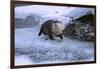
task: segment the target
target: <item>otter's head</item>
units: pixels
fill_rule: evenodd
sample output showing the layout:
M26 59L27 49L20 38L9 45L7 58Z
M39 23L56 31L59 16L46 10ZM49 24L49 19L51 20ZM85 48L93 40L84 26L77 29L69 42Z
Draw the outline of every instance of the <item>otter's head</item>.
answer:
M52 26L52 30L55 35L58 35L63 33L62 26L62 24L58 22L59 23L53 23Z

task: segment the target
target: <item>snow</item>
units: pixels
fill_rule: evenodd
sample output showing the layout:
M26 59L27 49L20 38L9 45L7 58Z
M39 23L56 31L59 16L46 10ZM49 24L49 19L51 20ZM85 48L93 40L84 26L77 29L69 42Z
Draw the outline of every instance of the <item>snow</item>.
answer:
M85 61L93 61L94 59L94 44L91 42L83 42L67 38L68 37L64 37L63 41L62 39L61 41L60 39L56 37L55 40L44 40L48 38L47 37L42 35L42 36L39 37L38 34L40 27L38 26L33 27L35 28L25 28L15 29L15 65L19 65L32 64L54 63L71 62L75 62L80 61L78 62ZM22 59L24 60L21 60Z
M25 6L17 7L15 9L15 18L20 18L24 20L27 16L33 16L34 18L34 14L39 15L40 15L40 19L42 22L41 21L40 26L43 22L44 21L52 19L53 20L57 20L61 21L63 28L64 29L67 24L69 24L72 19L73 17L73 19L77 19L77 18L87 14L88 11L89 13L89 11L93 13L94 15L94 9L92 8L76 7L69 7L65 6L67 7L63 6L62 7L60 6L53 6L45 5L47 6L43 5L27 5L29 6Z
M72 14L68 16L75 18L73 19L76 19L82 16L87 14L88 12L92 12L90 13L94 14L94 9L92 8L82 8L76 7L76 8L71 11L72 12L66 13L68 14Z
M28 65L29 65L33 63L31 59L30 60L29 56L25 55L19 55L21 56L16 56L16 57L15 61L17 65L23 65L21 64Z
M22 18L24 19L31 14L36 13L34 14L39 14L41 15L43 19L41 19L41 23L38 25L33 27L27 28L15 28L15 65L22 65L39 64L56 63L62 63L67 62L65 63L74 62L90 61L94 61L94 43L90 42L78 41L74 39L71 39L66 37L62 40L57 37L53 40L48 39L48 37L43 35L39 37L38 34L39 33L41 24L46 20L48 20L50 18L54 19L56 18L61 20L63 25L66 25L67 22L68 24L71 19L70 17L65 17L67 16L71 16L75 18L77 18L81 16L86 14L86 13L92 9L92 11L95 9L89 8L85 8L71 7L67 7L51 6L35 5L30 5L28 6L16 7L15 10L15 18ZM54 13L57 12L59 13ZM47 39L49 40L46 40Z
M45 5L47 6L43 5L31 5L27 6L17 7L15 9L15 17L20 18L26 18L26 16L30 14L30 15L34 13L36 14L40 14L44 16L45 18L45 16L49 16L49 18L52 17L56 16L53 14L58 14L56 15L60 14L61 16L65 16L66 15L68 17L76 17L73 19L75 19L85 14L90 11L94 14L94 9L92 8L76 7L69 7L65 6L67 7L61 6L63 7L59 6L53 6Z

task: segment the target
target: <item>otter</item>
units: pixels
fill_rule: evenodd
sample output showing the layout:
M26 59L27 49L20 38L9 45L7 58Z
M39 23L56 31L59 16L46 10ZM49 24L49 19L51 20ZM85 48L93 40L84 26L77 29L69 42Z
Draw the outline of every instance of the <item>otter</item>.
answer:
M60 37L60 39L64 39L63 38L62 34L63 36L63 32L61 24L59 21L49 20L45 22L41 25L41 26L39 34L38 33L39 37L43 32L44 35L48 35L48 37L52 40L54 40L54 37Z

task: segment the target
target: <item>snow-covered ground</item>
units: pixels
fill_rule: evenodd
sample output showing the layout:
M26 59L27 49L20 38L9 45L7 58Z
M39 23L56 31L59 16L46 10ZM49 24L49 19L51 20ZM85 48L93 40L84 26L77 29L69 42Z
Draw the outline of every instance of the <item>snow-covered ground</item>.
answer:
M58 62L56 63L67 62L73 62L88 61L93 61L94 59L94 44L90 42L83 42L67 38L68 37L64 37L64 38L65 39L61 40L57 37L56 36L55 40L44 40L48 37L42 35L42 36L39 37L38 34L40 27L38 26L34 26L34 28L23 28L15 29L15 65L36 64L50 63L54 63Z
M30 5L28 6L16 7L15 10L15 18L20 18L24 19L28 16L34 14L40 14L41 18L41 23L40 23L36 26L28 28L16 28L15 31L15 65L23 65L38 64L56 63L73 62L90 61L94 61L94 43L90 42L85 42L79 41L65 37L63 38L65 39L61 40L60 39L56 37L55 40L46 40L47 38L47 36L43 36L43 35L39 37L38 35L40 28L40 27L44 19L44 21L52 18L53 19L57 18L59 21L59 18L64 26L69 22L71 18L70 17L76 18L81 17L81 16L86 14L89 11L95 12L93 8L87 8L71 7L67 7L51 6L35 5ZM67 16L71 16L69 17L65 17Z

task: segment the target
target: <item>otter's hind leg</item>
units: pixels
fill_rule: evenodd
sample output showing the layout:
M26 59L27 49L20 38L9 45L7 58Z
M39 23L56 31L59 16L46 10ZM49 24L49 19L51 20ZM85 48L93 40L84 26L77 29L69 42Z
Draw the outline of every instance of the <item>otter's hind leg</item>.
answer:
M54 34L50 33L48 35L51 40L54 40L53 35Z

